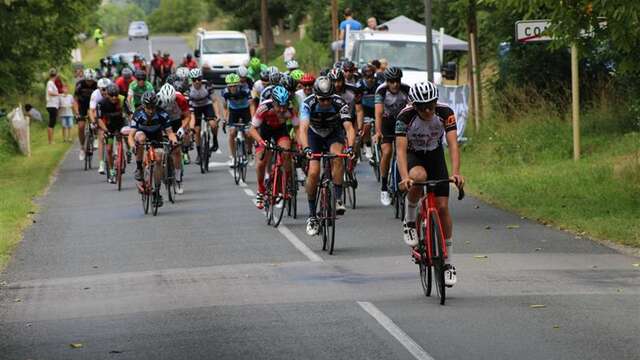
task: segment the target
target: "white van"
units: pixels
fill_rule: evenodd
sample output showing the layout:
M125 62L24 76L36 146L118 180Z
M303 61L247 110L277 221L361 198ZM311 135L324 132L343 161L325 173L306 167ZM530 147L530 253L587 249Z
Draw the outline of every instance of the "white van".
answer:
M230 73L235 72L240 65L246 65L249 60L249 48L247 39L244 33L233 31L207 31L203 29L198 29L194 54L198 61L199 66L202 67L206 64L210 67L211 71L202 71L209 82L216 88L220 88L225 86L225 77Z

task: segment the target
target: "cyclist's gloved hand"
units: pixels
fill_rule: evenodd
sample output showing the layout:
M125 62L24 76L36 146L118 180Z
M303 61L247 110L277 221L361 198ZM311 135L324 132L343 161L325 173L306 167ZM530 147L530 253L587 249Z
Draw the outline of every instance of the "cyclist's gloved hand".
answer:
M305 147L303 150L304 153L307 158L310 159L313 157L312 149L309 147Z
M182 138L184 136L185 132L183 128L181 128L183 127L179 128L176 134L176 135L178 138Z
M344 153L348 155L351 158L353 158L355 154L353 148L350 146L349 146L344 149Z
M265 147L267 147L267 142L263 139L262 138L259 142L260 146Z

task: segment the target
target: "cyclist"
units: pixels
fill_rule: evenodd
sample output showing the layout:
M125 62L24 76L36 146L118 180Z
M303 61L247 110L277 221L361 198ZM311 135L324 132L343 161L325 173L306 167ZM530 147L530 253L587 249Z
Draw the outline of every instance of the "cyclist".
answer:
M261 63L260 59L256 57L252 57L249 62L248 67L248 71L247 76L250 78L255 82L257 82L261 77L262 79L261 73L266 70L267 70L267 66L266 65Z
M408 190L403 231L403 237L408 246L416 246L418 242L415 220L417 203L422 195L422 187L411 187L414 181L436 180L449 178L442 142L443 134L446 138L453 169L453 174L451 178L459 188L464 186L464 178L460 173L460 155L457 141L456 120L453 110L446 105L438 103L438 89L432 82L424 82L413 85L409 92L410 103L397 117L395 128L398 164L401 178L401 188ZM442 221L445 240L448 250L448 257L445 261L445 285L452 286L457 282L456 270L452 263L452 221L448 207L449 183L441 183L435 190L438 211Z
M380 163L381 185L380 201L385 206L391 205L391 197L388 191L388 175L393 149L393 144L395 137L395 131L394 131L397 114L406 106L408 99L409 86L405 84L401 83L402 73L401 69L394 67L389 67L384 71L385 83L379 86L376 91L375 100L375 125L376 129L375 142L381 142L382 157Z
M237 74L232 73L226 76L225 81L228 87L223 91L222 96L225 102L224 112L224 116L227 120L229 125L246 124L250 123L252 115L255 112L248 89L241 85L240 78ZM235 127L231 127L228 132L228 139L230 154L232 158L230 162L231 167L233 167L236 152L235 151L237 130Z
M313 94L313 86L316 80L313 75L309 73L305 73L301 78L299 82L302 88L296 91L294 95L298 98L298 102L301 106L304 100L304 99Z
M97 83L97 89L91 94L89 106L89 117L93 125L97 126L97 121L98 117L97 110L98 103L106 96L106 89L112 82L107 78L100 78ZM98 127L98 151L99 167L98 171L101 175L105 173L105 165L103 157L103 140L104 134L102 130Z
M348 60L347 60L342 63L342 69L344 73L345 81L345 83L352 86L356 86L356 85L360 79L360 74L359 74L355 65L352 61Z
M75 98L79 112L78 125L78 134L80 145L79 161L84 161L86 156L85 151L85 127L88 114L91 96L93 92L97 89L96 74L95 70L91 69L86 69L83 73L83 79L82 79L76 83L75 94L74 92Z
M362 77L358 82L357 86L362 93L363 122L358 124L364 144L365 156L369 159L373 158L372 157L371 143L369 137L372 123L375 123L375 94L378 87L381 83L375 78L375 67L370 64L365 64L361 70Z
M357 131L358 125L362 123L363 115L361 100L361 93L359 89L354 86L347 84L346 81L344 72L339 68L330 70L329 77L333 82L336 94L343 98L349 106L352 121Z
M180 67L176 69L175 80L173 84L175 90L183 94L183 95L187 95L190 86L189 81L189 69L185 67Z
M195 138L197 146L197 156L196 163L199 164L201 157L199 145L201 141L200 130L201 127L200 122L203 117L207 120L211 128L213 135L211 148L208 150L214 152L218 150L217 127L216 115L213 108L212 93L212 89L205 86L201 70L197 68L190 70L189 76L192 82L188 95L190 110L192 114L192 122L191 127L195 129Z
M167 76L171 74L175 71L175 64L173 60L168 52L164 52L161 61L161 70L160 72L162 84L166 81Z
M188 102L184 96L176 90L170 83L166 83L161 88L157 95L158 99L158 105L168 114L172 130L178 138L183 138L188 127L191 119ZM176 174L182 169L182 154L181 147L175 147L172 152L172 157ZM176 176L176 194L184 194L182 179L178 176Z
M141 106L141 98L144 93L148 91L154 91L153 85L147 80L146 72L140 70L136 70L134 74L136 81L131 82L129 85L127 100L128 105L132 112L138 109L139 106Z
M128 94L129 85L135 80L133 76L133 71L129 68L124 68L121 75L115 80L115 84L117 85L119 89L120 95L127 96Z
M351 120L351 113L348 105L340 96L336 95L333 83L328 77L321 76L314 83L314 94L305 99L301 108L301 115L300 142L306 155L310 159L306 185L309 207L309 217L306 224L306 231L308 235L316 235L319 228L319 223L316 217L316 188L320 174L320 164L318 159L311 159L311 154L329 152L338 154L344 151L352 156L355 133ZM332 170L336 199L336 213L341 215L345 213L346 209L342 202L343 161L338 159L332 163Z
M287 72L288 74L297 69L299 69L299 65L297 61L295 60L288 60L285 65L287 69Z
M163 134L166 134L173 146L176 146L178 141L172 130L169 115L163 110L157 106L158 101L156 94L152 91L148 91L143 94L141 98L142 106L132 115L131 127L134 131L130 132L128 140L131 147L135 148L136 162L136 167L135 178L138 182L143 181L143 169L142 167L144 144L147 140L159 142L163 141ZM159 147L156 151L157 157L154 174L153 175L157 184L161 182L163 170L161 164L163 148ZM160 194L158 207L163 205L162 197Z
M264 70L260 72L260 77L254 84L252 88L251 95L255 106L260 104L260 95L264 88L270 85L269 80L269 70Z
M278 70L276 67L270 67L268 71L269 71L269 85L264 88L260 94L259 101L261 103L271 97L271 94L275 86L279 85L282 78L282 74Z
M245 88L250 94L251 92L251 88L252 90L254 82L248 75L248 69L244 66L239 66L237 70L237 75L239 76L240 80L240 85Z
M266 142L272 139L277 145L285 149L290 149L291 143L286 124L289 119L297 130L299 123L298 118L295 112L289 107L289 92L281 86L276 86L273 91L271 99L266 100L261 103L252 119L252 126L249 131L249 135L255 140L258 145L256 149L256 157L258 160L256 166L257 184L256 206L259 210L264 208L264 194L266 190L264 182L266 166L271 155L266 152L265 156L261 156L265 150ZM283 154L286 164L289 160L289 155L286 153ZM289 169L288 165L284 170Z
M187 53L184 58L181 65L183 67L185 67L189 69L193 69L198 67L198 66L197 62L193 59L193 57L191 53Z
M99 115L99 119L98 123L99 127L106 138L107 148L107 161L109 170L108 183L116 183L115 178L116 172L114 167L113 150L113 144L115 137L120 135L120 130L126 125L124 115L124 96L120 95L119 87L116 84L112 83L106 87L106 96L98 104L97 111Z
M146 72L147 72L147 65L145 61L140 55L136 54L133 57L132 64L133 66L133 70L142 70Z
M151 61L151 68L153 71L153 84L155 84L159 83L161 76L160 77L162 70L162 59L161 52L159 49L157 52L153 54L153 58Z

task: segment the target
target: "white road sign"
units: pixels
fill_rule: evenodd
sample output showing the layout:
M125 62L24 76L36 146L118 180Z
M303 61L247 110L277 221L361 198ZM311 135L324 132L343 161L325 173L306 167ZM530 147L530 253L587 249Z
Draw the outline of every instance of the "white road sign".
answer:
M545 30L550 26L550 20L522 20L516 22L516 37L517 41L522 42L550 41L551 37L544 34Z

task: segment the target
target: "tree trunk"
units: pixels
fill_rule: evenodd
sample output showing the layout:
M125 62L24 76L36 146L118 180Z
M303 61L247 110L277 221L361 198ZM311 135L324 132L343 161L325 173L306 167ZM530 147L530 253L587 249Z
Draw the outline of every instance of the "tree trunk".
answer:
M261 21L262 53L262 59L265 64L268 58L268 54L270 53L273 48L273 34L270 19L268 15L268 9L267 0L261 0Z
M469 50L469 69L471 82L470 83L472 94L471 98L472 102L472 106L477 131L483 114L482 103L482 83L480 73L480 56L478 42L478 30L476 12L476 0L469 0L467 23Z

